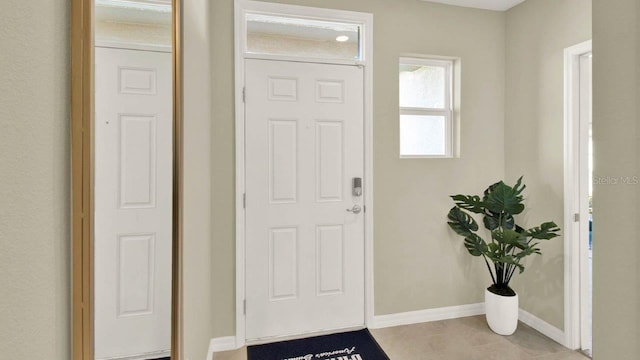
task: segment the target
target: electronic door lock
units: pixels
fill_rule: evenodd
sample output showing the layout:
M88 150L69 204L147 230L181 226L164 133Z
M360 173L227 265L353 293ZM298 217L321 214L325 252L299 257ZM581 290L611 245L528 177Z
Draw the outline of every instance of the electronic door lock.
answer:
M362 196L362 178L358 177L354 177L352 181L352 194L354 197L358 197Z

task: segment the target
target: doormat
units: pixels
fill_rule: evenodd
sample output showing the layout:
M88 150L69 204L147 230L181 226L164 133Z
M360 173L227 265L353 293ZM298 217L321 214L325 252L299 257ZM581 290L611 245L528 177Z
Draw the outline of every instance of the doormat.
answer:
M247 349L248 360L390 360L367 329L363 330L327 335L297 340L286 341L261 345L249 346Z

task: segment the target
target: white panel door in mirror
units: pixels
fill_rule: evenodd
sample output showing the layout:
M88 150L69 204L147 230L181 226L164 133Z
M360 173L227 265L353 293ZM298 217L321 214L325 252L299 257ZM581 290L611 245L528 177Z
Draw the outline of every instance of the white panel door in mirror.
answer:
M156 83L157 82L156 75L157 77L156 69L150 69L127 67L120 67L118 72L120 93L125 94L152 95L157 94Z
M119 168L120 182L120 208L150 208L155 206L156 168L156 117L152 115L120 115L120 164Z
M132 316L149 314L153 312L153 283L155 268L154 262L155 256L155 234L148 234L126 235L120 235L118 241L119 252L118 257L118 268L119 272L118 281L118 316Z

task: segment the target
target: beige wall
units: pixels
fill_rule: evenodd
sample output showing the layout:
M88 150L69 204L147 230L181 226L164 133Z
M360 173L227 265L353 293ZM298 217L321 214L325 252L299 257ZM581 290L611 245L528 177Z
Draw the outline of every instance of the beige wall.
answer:
M374 12L376 25L375 124L376 220L376 314L380 314L481 301L480 291L488 279L481 266L471 265L458 240L442 226L449 203L443 194L481 191L488 182L503 176L504 161L510 179L526 170L530 194L543 193L559 199L557 182L536 174L544 169L542 162L516 150L522 161L538 164L523 170L509 154L505 160L502 148L514 149L514 135L557 170L557 160L551 161L540 141L557 148L559 137L543 138L537 132L558 130L555 121L533 129L528 124L530 105L517 112L507 105L507 143L503 139L505 14L413 2L298 0L299 4ZM69 210L69 5L68 1L5 0L0 28L3 51L12 56L0 56L0 154L1 163L0 182L0 287L5 295L0 297L0 353L11 359L43 358L64 359L70 358ZM185 25L186 89L185 131L189 139L185 151L185 354L192 360L201 359L211 336L233 335L234 270L233 187L232 1L185 0L185 14L191 14ZM595 0L595 111L596 173L601 176L637 173L638 72L638 36L630 33L639 19L637 0L619 0L614 7L609 0ZM637 359L639 352L640 299L637 234L638 221L637 188L595 187L596 238L615 241L615 246L595 246L595 352L598 359ZM463 57L463 109L462 158L454 160L397 160L397 56L411 51ZM558 49L542 45L557 41L550 37L535 43L539 62L525 72L538 71L542 79L532 78L531 88L554 91L544 87L555 67ZM533 223L544 216L560 221L558 208L531 197ZM528 309L559 327L555 312L533 304L528 290L523 300ZM538 21L536 29L549 34L561 9ZM540 103L539 119L556 116L557 103L551 106ZM543 265L553 263L553 248L541 260ZM507 55L508 72L513 54L526 51L513 49ZM397 197L396 188L409 188L407 195ZM562 285L534 283L535 289ZM477 163L491 159L488 171ZM529 91L536 98L542 97L544 90ZM550 295L550 303L557 307L559 299ZM554 3L546 0L533 0L526 3ZM517 134L527 131L535 140ZM211 79L205 75L211 62ZM506 28L515 27L510 19Z
M600 177L640 176L640 160L638 145L640 128L640 0L618 0L614 3L608 0L594 0L594 58L594 115L593 120L594 154L594 175ZM594 327L594 359L632 360L640 358L640 273L639 205L640 185L594 185L594 271L593 275L594 303L593 323Z
M504 102L505 14L415 1L359 0L346 1L330 0L289 0L280 2L374 13L374 77L375 267L375 311L377 315L481 302L483 298L483 289L491 281L480 259L470 257L463 248L461 239L453 236L446 226L446 215L452 204L447 195L462 192L481 192L488 185L504 176ZM234 335L234 283L235 279L234 196L233 25L233 0L222 0L212 4L213 123L212 154L213 246L214 336ZM445 159L399 160L398 127L398 57L411 53L453 56L462 58L462 114L461 159Z
M564 48L591 39L591 0L529 0L507 12L506 31L507 35L506 58L505 170L507 180L513 181L523 174L526 188L528 211L522 218L524 224L536 225L543 221L553 220L562 227L564 222L563 209L564 93ZM528 269L523 275L514 277L514 288L520 294L521 307L562 330L564 325L564 287L563 237L542 245L543 255L534 257L527 261Z
M216 272L212 259L214 252L214 243L212 239L212 208L211 204L212 180L211 140L212 136L211 108L212 90L210 73L211 47L209 0L184 0L184 8L184 35L184 149L183 258L184 352L185 360L200 360L205 358L209 343L214 333L214 325L213 309L218 307L213 289L212 275Z
M0 357L7 359L70 359L70 258L69 93L69 37L70 9L68 0L41 1L37 0L3 0L0 27L0 171L0 322Z

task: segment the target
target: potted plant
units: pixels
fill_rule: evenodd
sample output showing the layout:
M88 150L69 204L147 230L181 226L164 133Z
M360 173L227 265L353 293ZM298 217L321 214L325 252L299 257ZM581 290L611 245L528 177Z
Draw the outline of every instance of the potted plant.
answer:
M517 269L521 274L525 269L521 261L531 254L542 254L538 246L541 241L549 240L559 236L560 228L553 222L547 222L527 230L517 224L514 216L522 213L525 208L522 192L527 187L522 184L522 176L513 187L500 181L488 187L482 197L475 195L459 195L451 196L456 205L448 212L448 225L458 234L464 238L464 245L471 255L483 258L491 276L493 284L485 290L486 319L490 328L495 332L502 335L511 335L516 331L518 319L518 296L509 284ZM484 227L490 236L489 242L479 235L479 226L471 213L481 215Z

